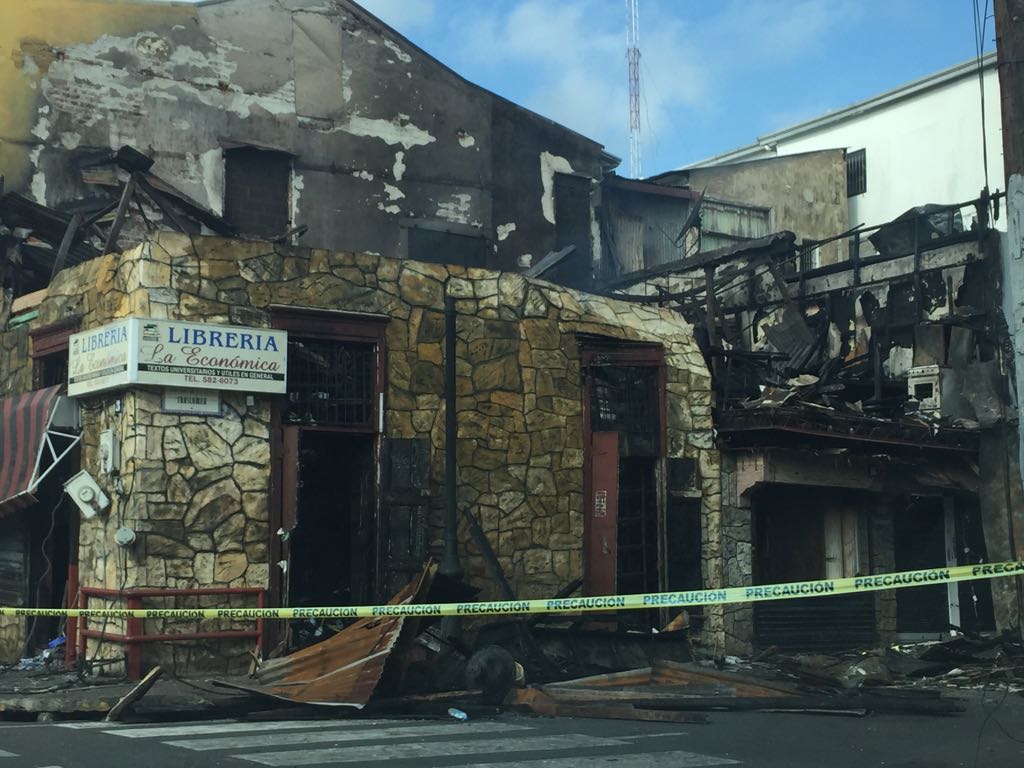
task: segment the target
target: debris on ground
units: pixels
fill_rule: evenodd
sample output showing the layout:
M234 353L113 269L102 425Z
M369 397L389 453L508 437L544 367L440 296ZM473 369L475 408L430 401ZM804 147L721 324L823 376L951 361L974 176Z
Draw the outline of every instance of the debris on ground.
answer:
M1024 643L1007 637L972 637L958 633L945 639L898 644L888 648L856 650L837 655L807 654L790 655L778 653L762 654L744 665L744 669L765 671L769 669L803 683L850 688L868 688L878 686L912 687L937 686L958 688L1006 683L1011 689L1024 690Z
M113 706L104 719L107 723L120 720L125 712L151 689L163 674L163 670L160 666L156 666L147 673L139 683Z
M786 683L746 674L718 670L711 666L661 661L651 666L621 673L537 686L515 691L512 706L521 710L552 716L579 716L678 722L704 722L700 717L693 719L693 712L717 710L732 711L755 710L863 715L870 711L895 713L948 714L964 710L958 702L941 696L937 691L893 689L880 686L869 690L851 689L835 683L829 686Z
M283 657L267 660L257 667L253 685L213 681L214 684L297 703L347 707L363 709L377 690L396 647L403 646L405 651L415 636L419 620L402 616L380 616L360 619L328 638ZM437 570L437 564L429 563L418 576L389 601L388 605L405 605L421 602L428 590ZM390 666L391 678L400 683L408 653L399 655Z

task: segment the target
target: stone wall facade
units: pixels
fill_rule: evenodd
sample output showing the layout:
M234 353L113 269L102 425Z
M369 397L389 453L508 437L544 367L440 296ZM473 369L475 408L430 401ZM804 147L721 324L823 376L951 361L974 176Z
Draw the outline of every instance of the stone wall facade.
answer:
M720 559L724 585L732 587L749 586L753 584L753 536L752 511L749 499L741 499L737 492L735 453L722 453L721 486L722 499L721 508L721 535L722 555ZM752 603L740 603L722 606L723 619L724 652L739 655L749 654L753 648L754 624Z
M85 330L128 315L269 327L272 306L316 308L387 315L384 438L427 438L432 446L430 497L443 498L444 455L443 338L445 293L454 296L457 315L458 502L475 514L519 597L547 596L582 574L584 452L582 383L577 333L662 345L665 357L668 456L693 458L699 468L707 586L725 585L720 567L719 466L712 435L710 377L687 323L669 310L609 300L509 273L233 240L160 234L152 241L120 255L109 255L59 273L32 326L39 327L76 314ZM100 479L114 502L108 513L81 522L80 575L83 586L140 587L268 586L270 576L268 541L272 397L225 394L222 418L163 414L158 392L134 389L81 398L84 436L81 466L96 474L99 432L109 427L121 437L120 476ZM245 645L236 642L234 652L188 644L146 648L147 660L192 668L243 664ZM468 578L488 599L498 594L466 527L460 525L461 554ZM122 524L138 531L138 542L127 551L115 547L112 533ZM168 622L164 631L195 631L196 623ZM440 516L437 508L432 529L435 552L440 550ZM721 613L708 622L709 632L722 631ZM117 650L90 647L90 655Z

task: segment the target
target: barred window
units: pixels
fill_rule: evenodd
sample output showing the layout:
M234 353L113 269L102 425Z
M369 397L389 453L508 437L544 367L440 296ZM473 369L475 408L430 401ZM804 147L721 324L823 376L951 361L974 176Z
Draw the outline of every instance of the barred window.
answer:
M866 192L866 149L860 149L853 151L847 151L846 156L847 190L847 196L852 197Z
M374 344L350 342L303 339L289 339L287 383L288 401L284 420L289 423L341 426L361 426L372 425L375 409L376 348Z

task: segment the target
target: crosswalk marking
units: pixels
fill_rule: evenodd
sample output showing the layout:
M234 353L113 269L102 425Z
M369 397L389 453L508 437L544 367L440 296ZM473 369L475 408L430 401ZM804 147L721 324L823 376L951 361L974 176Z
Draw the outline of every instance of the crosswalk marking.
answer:
M316 729L325 727L325 722L330 722L331 727L350 724L354 726L363 724L367 721L348 721L344 722L300 720L300 721L245 722L236 721L214 724L131 728L111 730L105 733L127 738L149 738L183 736L249 731Z
M334 748L272 752L234 755L235 758L271 766L298 766L331 763L369 763L375 761L460 755L579 749L630 745L627 741L573 734L525 738L521 736L517 738L390 744L367 746L349 746Z
M599 756L544 758L540 759L510 762L465 764L459 768L588 768L592 766L612 766L616 768L650 768L655 765L668 766L675 768L698 768L740 764L736 760L714 757L686 751L670 751L639 754L620 754Z
M412 725L380 728L336 730L332 728L315 733L309 732L256 734L200 739L186 739L162 742L167 745L197 751L219 750L313 743L361 741L437 736L453 736L457 731L461 735L478 734L524 730L530 730L529 727L497 722L480 722L463 724L451 723L424 725Z
M129 723L117 722L108 722L101 720L99 721L83 721L58 723L48 724L53 727L76 730L91 729L110 729L150 727L146 726L133 725ZM206 724L218 724L239 723L237 720L220 719L216 720L205 721Z
M224 756L268 766L346 765L351 764L376 766L388 760L441 758L467 755L476 762L463 764L461 768L647 768L651 765L667 765L673 768L709 768L738 765L738 760L669 748L681 745L680 741L659 743L665 751L629 752L654 739L681 738L687 735L686 730L624 734L613 738L576 733L538 734L536 724L518 724L504 720L484 720L467 723L329 718L316 720L264 721L225 720L157 725L91 722L59 723L52 727L103 730L104 735L157 740L164 746L196 752L220 750L230 753ZM0 749L0 758L19 756ZM325 745L318 748L302 748L314 744Z

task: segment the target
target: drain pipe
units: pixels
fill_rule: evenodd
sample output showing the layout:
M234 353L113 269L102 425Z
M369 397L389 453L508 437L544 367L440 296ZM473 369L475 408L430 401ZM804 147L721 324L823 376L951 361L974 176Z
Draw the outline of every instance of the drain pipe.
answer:
M462 579L464 572L459 560L457 529L458 524L457 503L457 470L456 447L457 428L456 417L456 315L454 298L448 294L446 285L444 311L445 321L444 377L445 399L445 489L444 546L442 559L439 566L439 572L444 576L458 580Z

